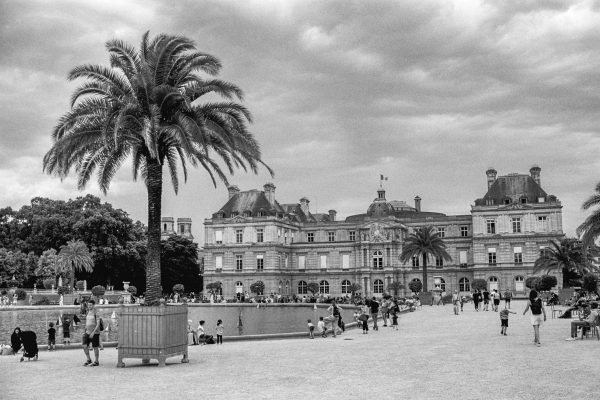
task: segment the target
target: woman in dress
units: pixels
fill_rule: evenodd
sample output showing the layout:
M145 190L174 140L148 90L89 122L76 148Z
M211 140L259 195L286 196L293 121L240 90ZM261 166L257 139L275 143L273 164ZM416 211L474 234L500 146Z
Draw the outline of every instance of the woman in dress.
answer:
M524 316L528 310L531 309L531 323L533 327L534 331L534 343L536 346L540 346L539 332L539 328L543 321L546 321L546 315L545 310L543 306L542 301L538 294L536 290L531 290L529 295L529 299L526 307L523 313Z

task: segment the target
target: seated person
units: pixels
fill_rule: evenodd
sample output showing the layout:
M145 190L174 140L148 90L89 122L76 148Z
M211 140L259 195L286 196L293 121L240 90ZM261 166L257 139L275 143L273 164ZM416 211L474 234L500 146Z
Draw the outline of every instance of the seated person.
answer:
M198 344L206 344L206 335L204 327L205 320L200 320L197 329Z
M590 327L593 324L597 323L598 318L600 318L598 311L598 303L592 303L590 313L588 317L584 319L576 321L571 321L571 337L566 339L568 341L576 340L577 334L577 330L580 326L583 329Z

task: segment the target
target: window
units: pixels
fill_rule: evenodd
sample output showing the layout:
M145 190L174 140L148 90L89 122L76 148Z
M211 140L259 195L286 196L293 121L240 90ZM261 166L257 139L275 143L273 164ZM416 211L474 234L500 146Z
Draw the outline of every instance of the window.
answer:
M380 279L376 279L373 283L373 293L378 294L382 294L384 290L384 285L382 280Z
M459 280L459 291L464 292L468 292L471 290L470 287L470 282L468 278L467 278L464 277Z
M520 203L522 204L526 204L527 202L527 197L523 197L521 198L520 199Z
M257 270L260 271L264 270L264 256L262 255L258 255L256 256L257 266Z
M221 256L216 256L215 259L215 270L219 271L222 270L223 262L223 257Z
M163 227L163 231L167 231L167 224L164 224Z
M243 256L241 255L236 255L236 271L242 271L243 269Z
M299 281L297 285L297 290L298 294L306 294L308 293L307 284L305 281Z
M325 294L329 294L329 284L326 280L322 280L319 284L319 293Z
M326 269L327 267L327 255L320 255L320 268L322 269Z
M513 249L514 259L514 263L517 264L521 264L523 263L522 252L522 247L514 247Z
M538 229L539 231L544 232L548 230L547 221L547 217L545 216L538 216Z
M221 231L215 231L215 243L218 244L222 244L223 236L223 232Z
M298 269L300 270L304 270L305 268L306 260L306 256L302 255L301 255L299 256L298 257Z
M239 229L237 229L236 232L236 243L242 243L243 241L243 230Z
M413 256L412 259L412 264L413 268L419 267L419 257L417 256Z
M442 268L444 264L444 262L443 257L436 257L435 260L436 264L436 268Z
M515 233L521 233L521 218L511 218L512 226L512 232Z
M260 243L264 241L264 230L262 228L258 228L256 232L257 232L257 242L259 242Z
M314 233L310 232L311 233L307 233L307 242L314 242Z
M259 211L257 214L258 217L262 217L266 216L266 215L265 211Z
M487 233L490 234L494 234L496 233L495 226L495 219L487 219L486 221Z
M497 260L496 255L496 248L488 248L488 264L491 265L495 265Z
M331 242L335 242L335 232L328 232L328 241Z
M349 234L349 240L351 241L355 241L356 239L356 232L354 231L350 231Z
M467 265L467 251L465 250L460 250L459 253L459 263L461 267L466 267Z
M463 237L468 237L468 226L460 226L460 236Z
M489 282L495 283L498 282L498 278L494 276L492 276L489 278Z
M341 284L341 290L342 294L347 294L351 293L350 289L351 283L349 280L343 280Z
M343 254L342 257L342 269L349 269L350 259L350 255L348 254Z
M238 216L238 212L235 211L231 213L230 217L232 218Z
M445 237L445 227L438 227L437 229L437 233L439 237Z
M434 277L434 283L435 289L438 289L444 292L446 290L445 281L443 278L439 277Z
M373 253L373 268L376 269L383 269L383 256L381 251L378 250Z

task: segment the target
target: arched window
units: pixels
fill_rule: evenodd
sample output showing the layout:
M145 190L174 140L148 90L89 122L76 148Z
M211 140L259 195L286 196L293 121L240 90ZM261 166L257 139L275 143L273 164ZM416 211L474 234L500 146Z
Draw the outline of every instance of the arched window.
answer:
M319 284L319 293L325 294L329 294L329 284L326 280L322 280Z
M420 282L422 281L418 278L414 278L413 280L412 278L412 281L416 281Z
M446 284L444 279L443 278L439 278L439 284L436 284L435 287L436 289L440 289L441 291L445 291L446 289Z
M297 285L298 287L298 291L297 289L298 294L308 294L307 283L304 281L299 281Z
M459 280L459 291L464 292L468 292L471 290L470 286L470 282L468 278L467 278L464 277Z
M494 276L492 276L489 278L489 282L495 283L493 282L498 282L498 278Z
M384 290L384 285L382 280L380 279L376 279L373 283L373 293L378 294L382 294Z
M515 279L516 282L522 282L524 281L524 277L520 276L516 276Z
M235 289L236 295L238 294L242 294L243 292L243 283L241 281L237 281L235 284Z
M347 294L351 293L350 290L351 282L348 280L343 280L341 284L341 290L342 294Z
M373 253L373 268L376 269L383 269L383 255L381 251L378 250Z

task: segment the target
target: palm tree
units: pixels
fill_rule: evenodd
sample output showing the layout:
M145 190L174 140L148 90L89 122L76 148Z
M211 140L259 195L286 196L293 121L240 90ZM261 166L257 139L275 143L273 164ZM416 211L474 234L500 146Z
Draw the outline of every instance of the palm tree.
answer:
M600 237L600 206L600 183L598 183L595 188L595 193L591 196L583 203L582 207L585 211L596 206L596 208L576 230L577 235L581 238L582 248L584 255L591 248L596 248L595 243L597 238Z
M176 194L179 186L178 165L186 180L188 163L195 167L200 166L208 173L216 187L216 177L227 184L226 170L232 175L236 167L256 173L258 164L264 165L272 175L271 169L262 162L259 145L247 128L252 119L249 110L232 100L243 100L243 93L236 85L217 79L203 79L199 73L216 75L222 65L215 57L197 51L193 42L185 37L160 34L151 40L147 31L143 36L139 50L119 40L111 40L105 44L110 56L110 68L96 65L85 65L74 68L69 75L70 80L82 78L87 80L71 95L71 110L62 116L52 134L53 145L44 158L44 171L64 178L73 167L78 176L78 188L83 189L95 171L100 189L106 194L112 179L117 171L128 158L132 160L134 181L139 175L143 178L147 189L148 207L148 222L146 272L146 297L150 305L161 297L160 242L161 201L163 178L163 165L167 167ZM206 95L221 97L223 101L203 101Z
M584 254L582 242L572 238L564 238L559 241L551 241L550 246L542 250L539 257L534 264L533 274L542 273L546 274L553 270L562 271L565 277L570 273L574 273L580 276L592 272L600 272L599 268L593 263L593 258L597 253L597 248L594 246Z
M92 272L94 267L93 260L86 244L82 241L70 240L66 245L62 245L56 261L57 272L61 272L63 273L68 272L70 277L70 284L72 288L74 288L75 278L75 271L81 271Z
M401 262L406 263L414 257L418 258L422 256L423 262L423 266L422 270L423 274L423 291L428 292L427 281L427 259L429 254L437 258L440 257L447 261L453 260L446 250L446 246L443 240L431 225L419 229L408 236L402 250L400 257Z

